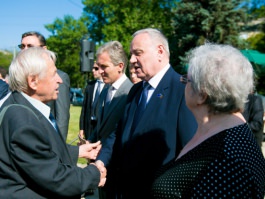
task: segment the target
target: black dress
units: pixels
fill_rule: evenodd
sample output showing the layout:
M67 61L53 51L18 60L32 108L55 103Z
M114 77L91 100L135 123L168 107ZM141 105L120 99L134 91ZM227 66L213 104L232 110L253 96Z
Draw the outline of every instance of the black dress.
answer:
M243 124L230 129L225 130L209 138L184 155L176 161L172 161L166 165L160 170L152 188L152 196L157 199L174 198L248 198L263 199L265 191L265 160L260 148L257 143L247 124Z

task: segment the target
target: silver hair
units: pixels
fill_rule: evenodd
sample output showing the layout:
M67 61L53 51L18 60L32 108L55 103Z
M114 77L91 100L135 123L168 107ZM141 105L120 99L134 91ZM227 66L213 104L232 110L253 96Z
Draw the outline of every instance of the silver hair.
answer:
M133 35L133 39L136 35L140 34L145 33L149 35L151 39L155 42L161 43L165 49L166 53L167 52L169 58L170 55L169 46L167 38L164 36L162 32L157 29L151 28L145 28L147 29L143 29L136 31Z
M54 62L55 64L56 60L56 56L54 52L45 49L41 47L31 47L31 48L19 52L19 53L12 62L9 68L9 84L10 88L12 91L16 90L20 92L22 91L24 92L28 90L28 85L27 78L32 75L38 75L40 78L45 76L47 65L47 56L51 58Z
M123 68L122 72L125 73L128 63L128 58L124 49L121 43L117 41L112 41L108 42L99 47L99 48L97 51L96 56L97 56L105 52L107 52L109 55L112 63L116 66L120 63L122 63L124 64L124 68Z
M251 63L243 55L239 50L229 45L222 45L207 43L192 50L189 59L189 65L188 72L191 82L193 90L198 93L204 93L208 96L205 103L209 106L209 111L216 113L220 112L225 113L231 113L243 110L248 94L253 91L254 85L254 72Z

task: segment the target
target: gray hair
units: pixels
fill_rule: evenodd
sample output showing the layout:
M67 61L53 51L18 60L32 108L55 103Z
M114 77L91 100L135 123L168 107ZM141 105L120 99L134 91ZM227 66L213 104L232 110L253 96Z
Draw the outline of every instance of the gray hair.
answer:
M97 56L105 52L107 52L109 55L112 63L116 66L120 63L122 63L124 64L124 68L123 68L122 72L125 73L128 63L128 58L124 49L121 43L117 41L112 41L108 42L99 47L99 48L97 51L96 56Z
M31 48L19 52L19 53L12 62L9 68L9 84L10 88L12 91L16 90L20 92L22 91L24 92L28 91L28 85L27 78L32 75L38 75L40 78L44 76L46 72L47 65L47 61L45 55L49 57L55 62L56 62L56 56L54 52L44 49L41 47L31 47Z
M157 29L151 28L145 28L147 29L143 29L136 31L133 35L133 39L136 35L140 34L145 33L149 35L151 39L155 42L154 44L156 45L157 43L161 43L165 49L166 53L167 52L169 58L170 54L168 41L167 39L162 32Z
M208 96L205 103L209 106L209 111L216 113L220 112L225 113L231 113L243 110L248 94L254 89L254 74L252 66L248 60L243 55L240 51L233 47L228 45L222 45L207 43L192 50L189 59L189 63L188 74L191 79L192 89L199 94L204 93Z

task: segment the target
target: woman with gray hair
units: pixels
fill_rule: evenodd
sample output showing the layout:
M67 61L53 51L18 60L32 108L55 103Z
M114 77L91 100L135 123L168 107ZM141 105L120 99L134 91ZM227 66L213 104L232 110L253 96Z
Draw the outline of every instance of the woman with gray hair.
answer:
M265 161L262 153L249 127L241 113L243 110L248 95L252 90L254 86L254 74L252 66L246 58L236 49L228 45L220 45L208 43L192 50L189 59L189 63L188 74L181 77L180 81L186 85L185 92L186 104L195 116L198 126L196 133L183 149L177 158L161 169L158 177L153 185L152 193L154 198L263 198L265 191Z

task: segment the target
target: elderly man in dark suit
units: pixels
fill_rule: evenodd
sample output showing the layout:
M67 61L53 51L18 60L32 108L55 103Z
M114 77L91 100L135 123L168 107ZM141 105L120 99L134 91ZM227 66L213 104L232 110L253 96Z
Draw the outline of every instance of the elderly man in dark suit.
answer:
M0 174L1 178L0 183L0 198L73 198L80 199L82 193L94 188L104 185L106 173L106 169L100 165L91 164L84 168L76 167L78 157L94 159L97 155L101 147L100 142L93 144L86 143L80 146L72 146L65 143L62 136L57 130L56 122L50 113L50 107L45 104L52 100L56 100L59 92L58 88L62 81L57 72L55 64L56 58L54 53L39 47L35 47L20 52L12 62L9 69L10 78L9 83L12 92L1 107L0 146Z
M160 167L176 157L185 144L192 138L195 133L197 126L195 119L191 112L187 109L184 94L184 86L179 81L180 75L176 73L169 63L169 58L170 54L167 40L161 32L155 29L148 28L136 32L133 36L130 49L131 56L130 63L134 66L137 76L143 80L132 87L128 95L123 117L119 123L116 133L116 141L113 133L108 139L115 140L112 161L108 170L108 177L107 183L112 184L114 191L116 188L116 195L124 199L133 198L150 198L150 194L151 186L155 178L155 173Z
M53 114L56 120L59 129L61 134L62 134L65 141L66 141L68 133L68 129L70 116L70 111L69 113L70 107L70 79L68 75L68 74L61 70L57 70L59 75L63 81L63 82L59 87L59 91L58 99L53 101L50 101L48 104L51 108ZM21 50L24 50L33 47L39 46L45 49L47 49L46 42L46 40L44 36L38 32L34 31L30 31L22 34L21 43L22 44L18 45Z

